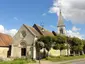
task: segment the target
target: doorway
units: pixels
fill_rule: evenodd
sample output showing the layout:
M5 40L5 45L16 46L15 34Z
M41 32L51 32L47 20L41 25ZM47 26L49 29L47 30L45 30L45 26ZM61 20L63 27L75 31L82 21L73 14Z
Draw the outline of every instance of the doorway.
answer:
M26 56L26 48L21 48L21 56Z

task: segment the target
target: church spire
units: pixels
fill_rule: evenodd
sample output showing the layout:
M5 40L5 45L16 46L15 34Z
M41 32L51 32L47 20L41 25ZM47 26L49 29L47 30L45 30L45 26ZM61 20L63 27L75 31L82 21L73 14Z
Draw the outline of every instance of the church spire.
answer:
M58 34L66 34L65 26L64 23L62 15L61 8L59 12L58 23L57 27L58 29Z
M58 24L57 27L61 26L65 26L63 20L61 9L60 8L58 20Z

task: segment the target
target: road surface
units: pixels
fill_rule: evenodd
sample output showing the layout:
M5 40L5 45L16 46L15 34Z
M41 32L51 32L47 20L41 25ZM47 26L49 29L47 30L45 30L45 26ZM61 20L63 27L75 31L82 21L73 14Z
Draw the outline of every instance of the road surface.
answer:
M85 59L76 59L78 60L73 60L60 62L56 62L46 61L44 60L43 62L42 60L40 64L85 64ZM39 64L38 62L37 64Z
M74 61L66 64L85 64L85 60L82 60L78 61Z

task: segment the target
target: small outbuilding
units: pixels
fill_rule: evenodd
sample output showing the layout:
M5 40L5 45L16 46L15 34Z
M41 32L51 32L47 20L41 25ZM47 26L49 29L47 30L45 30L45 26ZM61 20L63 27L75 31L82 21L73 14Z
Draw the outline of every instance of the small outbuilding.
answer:
M4 34L0 33L0 58L5 58L10 57L11 53L11 46L10 46L12 41L12 37L6 34Z

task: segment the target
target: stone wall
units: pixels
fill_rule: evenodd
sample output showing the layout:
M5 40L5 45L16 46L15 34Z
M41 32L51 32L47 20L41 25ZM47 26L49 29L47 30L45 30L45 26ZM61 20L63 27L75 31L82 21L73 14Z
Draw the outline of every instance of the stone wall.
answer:
M0 47L0 58L7 58L7 54L9 49L8 47Z
M52 56L60 56L60 50L54 50L52 47L50 51L49 50L49 55Z
M32 55L34 53L30 52L33 50L30 50L34 41L34 37L32 33L31 34L29 30L27 30L23 25L16 34L13 39L12 46L12 51L11 49L12 53L11 51L11 57L16 57L14 58L18 57L16 58L21 58L21 48L20 43L23 42L26 44L26 48L25 46L26 50L26 55L30 55L31 54ZM21 32L24 31L26 32L26 36L23 38ZM29 57L31 56L26 56Z

